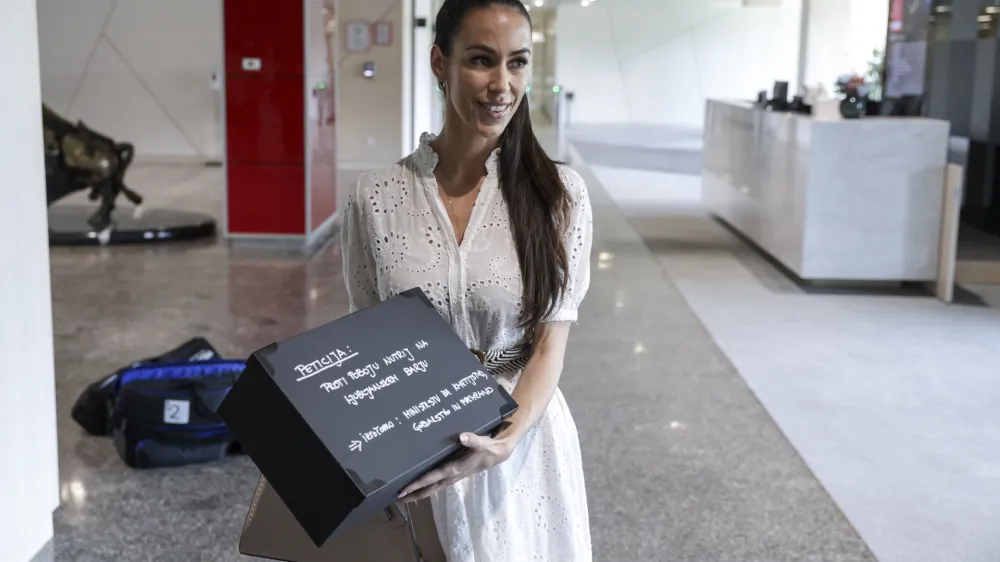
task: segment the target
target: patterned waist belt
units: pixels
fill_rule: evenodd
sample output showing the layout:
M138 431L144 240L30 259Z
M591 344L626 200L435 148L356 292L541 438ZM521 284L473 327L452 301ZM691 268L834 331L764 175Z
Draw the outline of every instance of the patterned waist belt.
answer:
M492 350L484 352L477 350L471 350L491 374L496 375L515 372L522 370L526 367L531 354L531 348L530 344L524 344L513 348Z

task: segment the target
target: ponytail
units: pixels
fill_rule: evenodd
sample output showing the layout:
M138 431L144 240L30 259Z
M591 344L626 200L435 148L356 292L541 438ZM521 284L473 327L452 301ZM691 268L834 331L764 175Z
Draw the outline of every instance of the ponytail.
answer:
M532 128L528 99L526 95L502 136L498 170L501 190L509 209L509 219L520 266L523 287L521 317L522 327L533 328L552 312L567 285L568 260L562 234L570 212L569 198L560 177L557 165L546 153L537 139Z

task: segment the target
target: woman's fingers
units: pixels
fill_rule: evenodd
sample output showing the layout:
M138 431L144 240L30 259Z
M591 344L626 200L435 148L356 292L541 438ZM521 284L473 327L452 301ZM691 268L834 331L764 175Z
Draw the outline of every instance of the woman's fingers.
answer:
M476 458L488 453L493 440L487 437L482 437L472 433L463 433L460 437L460 441L466 449L462 455L440 467L427 473L404 488L398 498L405 498L419 491L425 497L432 494L437 490L450 485L473 473L478 460ZM427 489L435 487L434 491L424 494ZM417 497L410 501L416 501L423 498ZM441 484L447 480L451 480L451 483Z
M487 437L483 437L472 433L465 433L460 436L460 441L462 445L469 449L476 450L485 450L489 447L493 440Z
M464 474L469 463L469 459L460 459L448 463L434 470L430 471L403 489L399 497L402 498L407 496L415 491L431 486L441 481L448 479L453 479Z
M420 489L408 495L402 497L402 501L405 503L415 503L431 496L444 487L438 483L427 488Z
M403 502L416 502L429 497L435 494L441 490L450 487L462 479L463 478L449 478L422 489L419 489L403 498Z
M403 489L399 496L401 498L405 497L417 490L420 490L434 484L447 477L445 470L449 465L430 471L413 482Z

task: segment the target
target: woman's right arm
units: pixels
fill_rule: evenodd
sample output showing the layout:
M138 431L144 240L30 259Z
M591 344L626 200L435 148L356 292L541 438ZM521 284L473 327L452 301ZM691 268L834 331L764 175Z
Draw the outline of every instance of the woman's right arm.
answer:
M372 228L364 204L364 199L359 195L366 177L362 176L350 191L344 208L341 230L341 248L343 272L351 313L380 303L376 272L376 262L371 244Z

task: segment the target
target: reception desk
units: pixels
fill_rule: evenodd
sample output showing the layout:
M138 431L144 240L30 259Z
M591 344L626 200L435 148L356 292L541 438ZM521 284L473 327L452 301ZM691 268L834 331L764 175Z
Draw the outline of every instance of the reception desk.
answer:
M709 100L704 130L703 199L710 210L805 282L887 282L928 281L936 278L945 180L949 125L946 121L921 118L866 118L851 120L818 120L806 115L760 110L748 102Z

